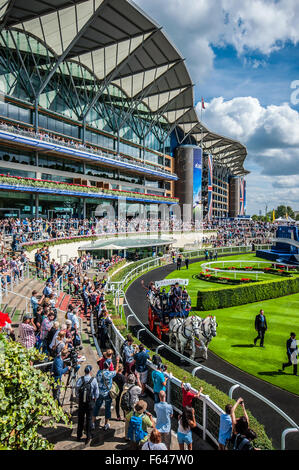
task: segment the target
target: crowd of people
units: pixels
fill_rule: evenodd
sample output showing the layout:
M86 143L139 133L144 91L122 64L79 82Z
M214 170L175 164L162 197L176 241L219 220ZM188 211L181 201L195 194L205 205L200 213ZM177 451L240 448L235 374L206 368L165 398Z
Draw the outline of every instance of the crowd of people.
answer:
M60 145L66 146L98 155L104 155L108 158L112 158L115 160L130 163L136 163L140 166L151 169L162 169L153 163L149 162L145 163L138 160L138 163L135 158L128 158L124 156L119 156L113 153L109 152L104 153L100 148L90 143L72 139L65 136L61 136L53 133L41 130L36 131L34 128L24 128L16 124L13 125L12 123L8 124L4 121L0 121L0 128L4 130L4 131L16 133L37 139L43 141L52 142L56 143ZM168 170L164 169L164 171L169 172Z
M205 236L203 239L203 243L210 243L213 247L234 246L241 246L253 244L267 244L271 243L271 239L274 238L278 225L277 223L263 222L256 222L250 219L246 219L242 220L238 219L233 221L225 220L219 220L211 222L204 222L203 227L204 230L214 230L218 233L209 237Z
M17 251L23 244L54 239L98 236L107 234L111 235L122 233L142 233L168 231L195 231L194 222L183 221L174 216L164 220L155 216L145 218L138 216L134 217L130 216L124 217L119 216L114 219L107 217L92 217L88 219L67 218L43 219L42 217L29 219L10 218L0 220L0 251L4 252L4 240L12 237L11 248ZM268 244L275 235L278 224L266 222L255 222L247 219L242 221L238 220L234 221L220 220L211 223L203 222L198 229L214 231L216 233L203 234L202 243L213 247L236 246L255 244Z

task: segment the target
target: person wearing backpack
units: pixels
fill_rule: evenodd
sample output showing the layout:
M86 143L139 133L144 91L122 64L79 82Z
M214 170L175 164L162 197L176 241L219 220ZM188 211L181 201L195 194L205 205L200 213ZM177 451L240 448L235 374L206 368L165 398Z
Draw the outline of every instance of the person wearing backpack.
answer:
M123 393L120 400L120 404L124 414L125 415L132 411L135 405L139 400L139 398L142 392L142 387L138 376L136 378L134 374L130 374L127 379L127 384L124 385L123 389ZM125 433L127 436L128 427L128 423L126 420L125 429ZM135 384L137 380L137 385Z
M233 433L231 438L228 443L228 450L253 450L253 447L250 441L246 436L249 430L249 419L245 407L244 400L240 397L236 402L231 409L231 416ZM236 418L235 414L236 408L240 405L243 410L243 416Z
M97 380L91 375L92 365L86 366L84 371L85 375L79 378L76 384L76 395L78 399L79 408L78 409L78 418L77 437L77 441L80 441L82 436L84 426L84 422L86 422L86 437L85 444L87 445L91 439L92 425L92 415L95 403L99 396L99 390Z
M155 428L155 423L152 416L147 410L147 402L141 400L136 403L134 410L127 414L126 419L129 424L128 428L128 432L126 436L129 440L131 449L140 449L144 443L149 439L148 428Z

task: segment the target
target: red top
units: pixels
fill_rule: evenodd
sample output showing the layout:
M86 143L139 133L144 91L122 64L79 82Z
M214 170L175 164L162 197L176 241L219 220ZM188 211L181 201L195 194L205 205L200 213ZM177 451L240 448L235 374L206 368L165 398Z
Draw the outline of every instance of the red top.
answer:
M104 369L104 363L106 360L106 358L102 357L98 362L99 369L102 370ZM110 371L114 371L114 367L112 361L109 368Z
M190 407L192 406L192 402L193 398L197 395L193 392L189 391L187 391L183 388L182 390L183 396L182 406L185 407L187 406Z

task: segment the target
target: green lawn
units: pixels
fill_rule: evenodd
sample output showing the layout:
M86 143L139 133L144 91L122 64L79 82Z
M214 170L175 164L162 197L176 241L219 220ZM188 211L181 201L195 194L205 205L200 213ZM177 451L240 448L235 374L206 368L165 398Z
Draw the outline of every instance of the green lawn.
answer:
M216 316L218 324L217 337L212 340L210 347L212 351L235 366L261 379L299 395L299 377L292 375L292 367L285 369L284 374L277 371L287 359L286 352L286 343L291 331L296 331L299 340L299 294L294 294L276 299L218 310L213 310L212 314ZM188 291L192 299L192 307L196 306L197 290L209 290L222 289L226 286L193 279L192 276L200 271L200 263L190 264L188 271L184 268L180 271L174 271L167 278L190 278ZM254 328L255 317L261 308L264 310L268 324L268 330L265 337L265 348L253 347L253 340L257 334ZM235 259L257 260L254 254L249 254L225 258L225 260ZM273 276L276 280L279 276ZM209 313L205 312L205 316Z

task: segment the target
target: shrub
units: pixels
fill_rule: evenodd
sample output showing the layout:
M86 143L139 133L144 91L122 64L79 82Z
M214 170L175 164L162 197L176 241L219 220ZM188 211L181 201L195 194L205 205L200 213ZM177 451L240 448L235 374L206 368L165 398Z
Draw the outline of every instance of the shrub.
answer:
M197 309L204 311L224 308L272 299L297 293L299 292L299 277L288 279L276 280L259 282L254 284L239 286L233 286L230 288L213 291L198 291L197 298Z

